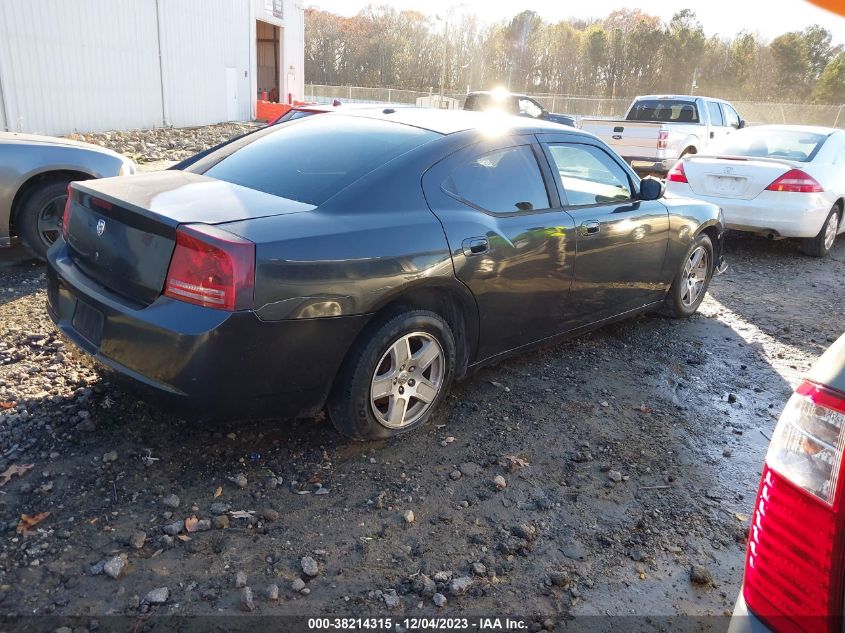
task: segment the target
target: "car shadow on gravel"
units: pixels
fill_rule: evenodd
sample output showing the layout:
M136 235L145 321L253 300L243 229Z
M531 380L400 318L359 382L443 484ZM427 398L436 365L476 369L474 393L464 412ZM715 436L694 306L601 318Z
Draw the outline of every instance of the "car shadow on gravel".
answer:
M31 256L29 252L20 244L16 244L9 248L0 248L0 305L4 304L37 291L41 288L42 276L33 277L33 272L38 271L43 272L44 264Z

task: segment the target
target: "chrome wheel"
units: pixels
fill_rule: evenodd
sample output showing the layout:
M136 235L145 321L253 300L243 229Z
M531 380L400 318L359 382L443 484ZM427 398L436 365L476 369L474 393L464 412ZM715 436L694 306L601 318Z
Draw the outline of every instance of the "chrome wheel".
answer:
M37 225L38 235L44 244L49 247L57 239L60 232L64 208L67 199L67 195L60 195L48 201L38 210L37 217Z
M372 379L370 392L372 411L379 423L391 429L403 428L416 422L428 411L441 389L445 375L445 358L440 343L431 335L424 332L414 332L403 336L391 345L378 362Z
M693 306L706 289L705 287L709 271L709 255L706 249L699 245L690 255L685 265L682 278L684 284L681 294L681 300L684 305L688 307Z
M837 213L832 213L829 218L825 227L824 240L824 245L825 251L829 251L832 247L835 240L839 223L839 217Z

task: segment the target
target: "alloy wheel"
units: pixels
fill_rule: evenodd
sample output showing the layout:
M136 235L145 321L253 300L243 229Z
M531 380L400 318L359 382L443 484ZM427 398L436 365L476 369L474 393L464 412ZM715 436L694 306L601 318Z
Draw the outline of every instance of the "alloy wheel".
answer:
M377 420L386 427L396 429L407 427L420 419L429 409L439 393L445 377L445 359L441 344L431 335L424 332L414 332L403 336L393 343L382 356L376 367L371 383L371 408Z
M48 247L57 239L60 232L64 208L67 199L67 195L60 195L46 202L37 212L37 226L38 234L43 243Z
M681 301L685 306L689 307L693 306L704 291L709 269L709 255L706 249L699 245L690 255L684 267L683 278L684 285L682 289Z
M839 222L839 218L837 213L832 213L829 218L825 228L824 243L825 251L829 251L832 247L835 240Z

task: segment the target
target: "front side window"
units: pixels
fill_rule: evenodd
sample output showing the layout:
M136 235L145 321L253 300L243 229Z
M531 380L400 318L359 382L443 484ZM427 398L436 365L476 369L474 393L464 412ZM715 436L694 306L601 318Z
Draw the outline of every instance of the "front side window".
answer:
M739 124L740 118L736 111L730 106L726 104L723 104L724 111L726 123L729 127L739 128Z
M625 201L630 200L633 196L630 181L624 169L605 152L599 148L591 145L570 143L550 144L549 149L569 206L583 206Z
M498 212L514 212L547 209L550 205L548 196L538 163L530 146L525 145L499 149L479 155L459 165L442 184L443 190L454 197L487 211Z
M527 98L521 98L518 100L519 114L525 116L529 116L535 118L539 118L542 114L542 110L538 104L532 100Z
M724 126L725 124L719 104L716 102L708 101L707 104L708 111L710 115L711 123L714 126Z

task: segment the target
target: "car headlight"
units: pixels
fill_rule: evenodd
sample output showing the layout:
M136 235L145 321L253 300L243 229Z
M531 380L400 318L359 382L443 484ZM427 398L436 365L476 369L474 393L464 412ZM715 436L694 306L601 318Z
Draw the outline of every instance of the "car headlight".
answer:
M122 164L118 173L118 176L124 176L131 175L136 173L136 169L135 164L131 161L124 161Z

